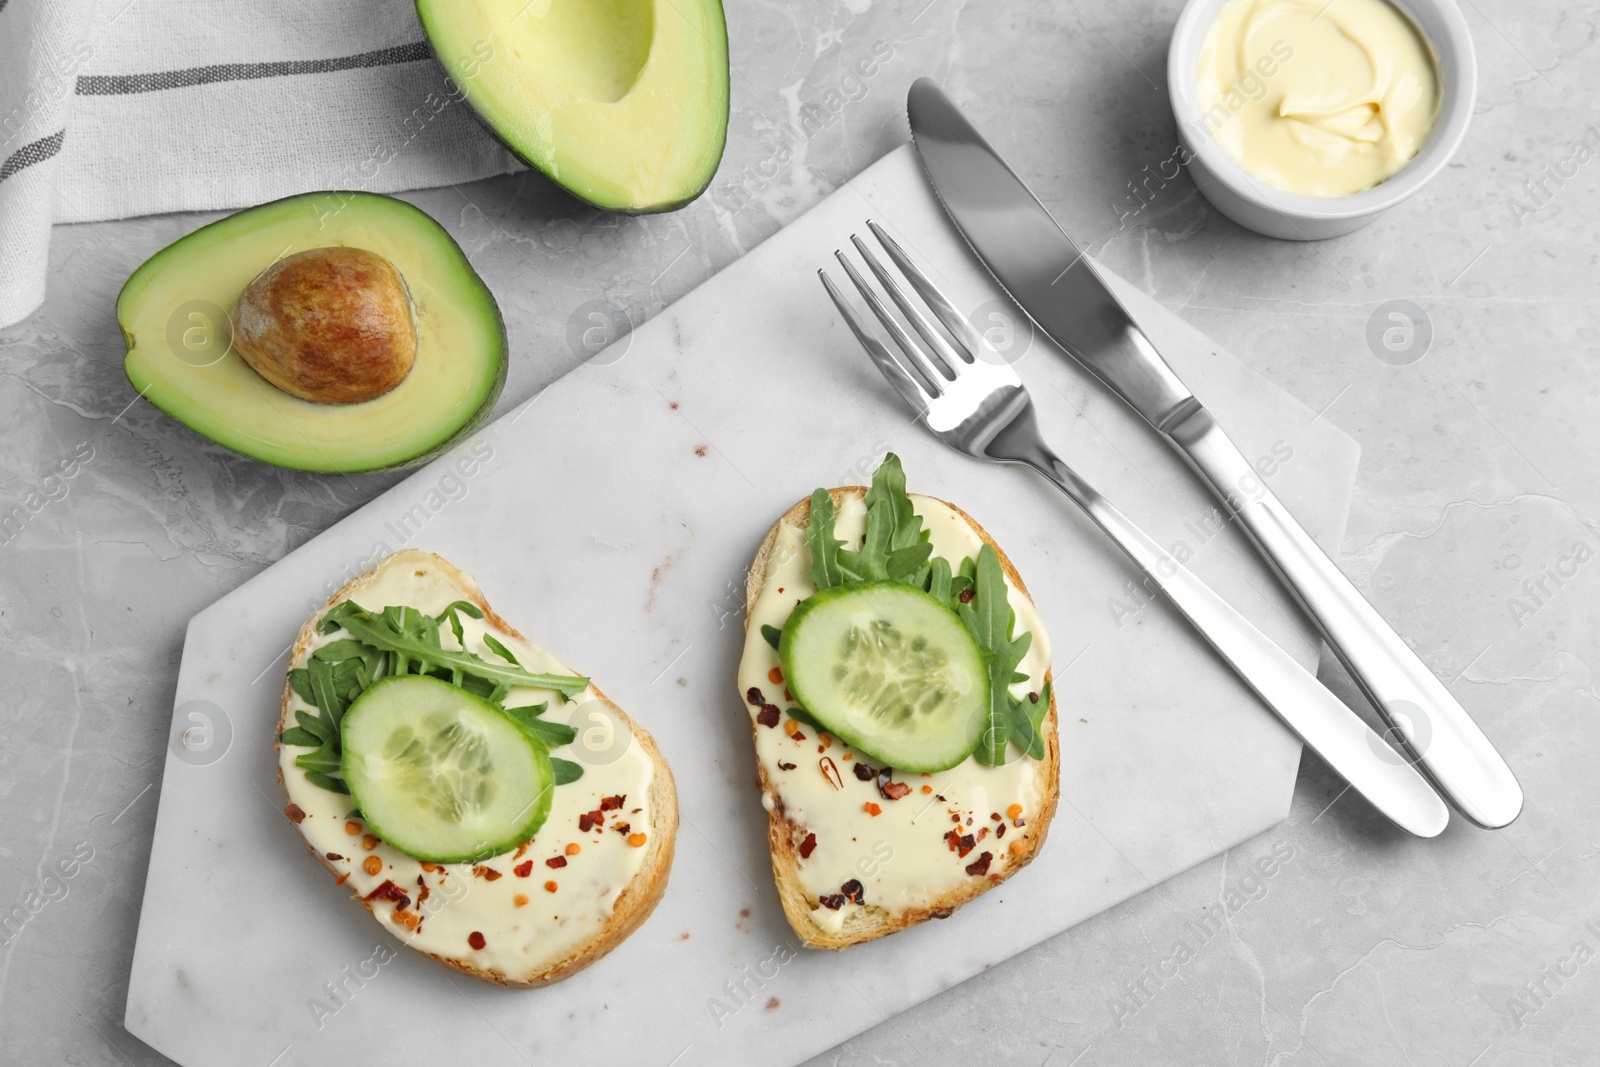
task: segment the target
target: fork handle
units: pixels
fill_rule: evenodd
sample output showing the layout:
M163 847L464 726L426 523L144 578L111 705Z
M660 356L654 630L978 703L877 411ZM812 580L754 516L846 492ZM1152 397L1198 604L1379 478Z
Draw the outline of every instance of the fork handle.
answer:
M1039 471L1082 508L1098 526L1122 548L1256 694L1308 745L1385 815L1402 828L1418 836L1433 837L1442 831L1448 820L1448 810L1423 777L1302 666L1160 546L1056 456L1040 445L1032 454L1009 457Z
M1512 771L1486 736L1448 690L1350 582L1270 490L1205 408L1197 406L1183 421L1166 429L1169 438L1224 501L1382 716L1409 754L1462 815L1481 827L1496 828L1509 824L1519 814L1524 796Z

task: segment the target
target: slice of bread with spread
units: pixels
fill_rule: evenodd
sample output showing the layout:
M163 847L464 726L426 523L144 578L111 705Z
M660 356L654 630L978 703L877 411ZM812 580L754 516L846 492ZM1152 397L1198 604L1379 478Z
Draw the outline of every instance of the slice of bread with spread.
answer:
M1060 758L1047 635L1017 571L993 539L963 510L931 497L904 494L897 458L890 456L901 507L921 522L920 540L931 545L930 563L943 558L954 573L990 548L988 580L996 589L1002 575L1018 638L1032 634L1014 672L1007 672L1012 714L1033 724L1008 742L1002 738L984 763L975 752L953 766L930 772L901 770L844 741L798 700L783 667L799 638L784 631L797 609L817 592L813 540L806 535L815 505L835 513L833 528L843 558L862 544L869 508L884 489L836 488L794 505L766 534L750 567L746 587L746 636L738 683L754 738L763 803L769 814L769 846L779 896L792 928L810 946L836 950L952 914L955 909L1014 875L1031 861L1043 843L1056 806ZM970 590L945 597L960 614L971 604ZM869 582L855 586L875 595L894 588ZM869 683L879 698L886 680L878 676ZM847 667L830 668L833 678L844 678Z
M409 549L388 557L372 571L350 582L307 622L295 643L278 725L280 778L289 799L285 811L313 853L378 921L409 946L460 972L501 985L524 987L556 982L597 961L624 941L650 914L666 889L679 815L673 777L650 735L600 692L520 634L491 609L475 582L440 556ZM503 686L490 694L490 719L516 712L530 719L548 743L545 767L560 767L539 791L549 813L531 836L468 862L432 862L401 851L378 833L340 782L329 782L340 762L321 763L305 729L326 731L320 703L375 695L381 678L363 690L349 676L313 663L322 648L325 660L337 659L339 649L361 650L337 621L357 604L375 625L387 609L414 608L412 615L394 611L394 620L430 618L443 654L470 653L497 670L566 677L571 695L533 686ZM328 678L351 688L327 698ZM320 689L309 682L313 665L321 672ZM446 686L437 673L421 685ZM346 735L356 710L343 711ZM368 662L385 662L367 649Z

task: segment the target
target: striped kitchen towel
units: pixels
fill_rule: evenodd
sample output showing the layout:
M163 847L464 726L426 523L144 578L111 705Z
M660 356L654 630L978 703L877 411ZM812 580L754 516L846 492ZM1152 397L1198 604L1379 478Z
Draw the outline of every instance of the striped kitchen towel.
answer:
M304 191L331 188L388 192L463 182L517 169L520 165L476 123L431 55L409 0L0 0L0 328L27 316L43 299L51 226L174 211L233 209Z

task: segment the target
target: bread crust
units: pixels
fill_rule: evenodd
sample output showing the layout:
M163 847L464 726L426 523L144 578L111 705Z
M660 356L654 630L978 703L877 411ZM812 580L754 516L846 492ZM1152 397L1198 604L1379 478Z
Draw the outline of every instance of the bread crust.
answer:
M598 697L626 725L655 768L648 795L652 814L642 867L618 897L612 912L595 937L528 978L512 978L500 972L411 947L441 964L478 979L508 987L527 988L555 983L588 967L613 950L644 922L664 895L673 858L679 819L675 780L651 735L591 684ZM490 607L476 582L442 556L408 548L390 556L334 593L302 628L291 653L290 669L304 665L320 619L341 600L352 599L387 567L425 563L442 571L461 593L484 613L484 621L494 629L519 639L526 639ZM286 674L278 727L279 735L291 726L293 693ZM310 853L336 877L342 873L301 835ZM372 904L352 889L351 894L382 924ZM287 802L291 802L280 764L278 778ZM283 747L278 739L275 752Z
M799 937L810 947L835 950L883 937L934 918L947 918L961 905L994 888L1028 865L1044 843L1057 806L1060 758L1055 687L1050 687L1050 705L1042 724L1046 759L1034 761L1037 775L1043 776L1041 809L1030 818L1027 850L999 872L953 890L927 906L896 912L871 904L852 912L839 933L830 932L817 925L809 915L820 903L806 894L799 879L799 846L808 831L786 816L778 791L758 757L757 768L762 792L778 798L769 815L769 849L780 900L789 923ZM783 524L804 529L810 514L810 498L804 498L792 507L767 531L747 572L745 626L747 640L750 616L765 584L767 565ZM994 549L1006 577L1026 596L1028 590L1006 553L979 523L957 506L940 500L968 524L976 535ZM848 497L865 495L866 487L853 486L828 489L837 510ZM756 744L757 725L751 718L752 744ZM1053 677L1047 669L1045 681Z

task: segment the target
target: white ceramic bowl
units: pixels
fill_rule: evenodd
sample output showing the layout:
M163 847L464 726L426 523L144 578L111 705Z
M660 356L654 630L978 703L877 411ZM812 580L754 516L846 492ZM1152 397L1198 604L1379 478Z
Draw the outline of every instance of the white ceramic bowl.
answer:
M1415 158L1389 179L1368 189L1341 197L1314 197L1279 190L1248 174L1209 134L1201 122L1197 91L1197 61L1205 34L1225 0L1188 0L1176 23L1168 54L1169 94L1181 141L1191 156L1189 170L1198 188L1219 211L1244 227L1270 237L1293 240L1316 240L1353 232L1414 194L1443 169L1465 136L1475 101L1477 73L1474 49L1464 16L1453 0L1390 0L1418 26L1433 49L1441 84L1440 110L1435 128Z

